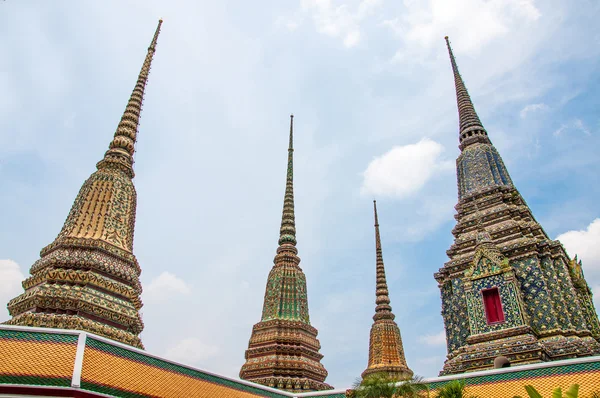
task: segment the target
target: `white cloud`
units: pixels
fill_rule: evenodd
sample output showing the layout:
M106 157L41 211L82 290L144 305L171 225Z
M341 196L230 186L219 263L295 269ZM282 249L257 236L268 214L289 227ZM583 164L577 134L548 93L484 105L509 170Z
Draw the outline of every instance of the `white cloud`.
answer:
M187 283L173 274L167 271L165 271L151 281L144 290L144 298L148 299L161 299L173 294L181 294L186 295L191 293L191 289Z
M528 113L539 111L545 111L549 109L549 108L546 104L542 103L538 103L536 104L530 104L524 107L520 112L520 117L524 119L525 118L526 118Z
M5 308L4 304L24 291L20 283L26 278L21 271L19 266L15 261L8 259L0 259L0 302L3 306ZM0 321L6 320L9 316L7 310L3 309L0 313Z
M575 119L573 123L573 127L578 130L589 136L590 134L591 136L591 132L588 127L584 124L582 120L578 119Z
M349 48L355 46L360 42L361 36L361 22L372 13L381 2L381 0L362 0L356 5L352 5L345 3L338 4L333 0L302 0L301 7L304 13L310 14L317 31L328 36L342 39L344 46ZM299 23L298 21L289 21L286 26L296 28Z
M206 344L196 338L188 338L177 341L177 343L167 348L164 355L167 359L189 365L202 365L203 362L214 357L219 351L218 347Z
M557 137L568 131L576 131L581 132L588 136L592 134L590 130L581 119L575 119L570 122L563 124L558 129L554 131L553 136Z
M539 19L541 14L535 4L535 0L458 0L454 1L440 0L421 1L417 0L403 0L406 10L402 19L390 20L385 23L408 41L413 43L420 47L430 47L437 44L447 34L456 41L456 50L468 52L476 51L490 41L511 31L512 26Z
M419 341L427 345L432 346L436 346L445 345L446 343L446 335L444 330L443 330L438 333L430 335L426 335L419 337Z
M363 173L363 184L360 193L381 196L395 196L401 198L409 196L419 191L437 172L452 170L452 162L442 160L440 156L444 150L443 146L432 140L425 138L417 143L403 146L396 146L386 153L372 160Z
M600 245L597 243L600 242L600 218L596 218L585 230L577 230L569 231L559 235L556 239L561 242L571 257L578 255L578 258L582 260L584 270L588 270L600 272Z

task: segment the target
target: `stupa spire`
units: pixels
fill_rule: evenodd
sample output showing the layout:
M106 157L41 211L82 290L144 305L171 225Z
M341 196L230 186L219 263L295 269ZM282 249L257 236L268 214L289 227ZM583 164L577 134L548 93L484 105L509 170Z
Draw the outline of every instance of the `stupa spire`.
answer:
M376 308L370 333L369 356L368 368L362 373L363 379L377 374L391 377L397 380L404 380L412 378L413 373L407 366L399 327L394 320L395 316L390 305L390 301L383 260L376 202L374 199L375 238L376 246Z
M394 320L396 316L392 313L392 309L390 305L389 293L387 284L381 244L376 201L373 201L374 209L376 252L376 312L373 318L374 320L381 319L389 319Z
M449 40L448 36L445 36L447 46L453 71L454 76L459 118L459 134L460 148L462 149L468 145L475 142L480 142L491 143L483 126L476 112L461 75L460 74L457 65Z
M108 150L105 154L103 159L96 165L98 169L109 167L117 167L123 169L130 177L134 177L133 164L133 158L137 136L145 88L148 78L152 61L161 27L163 21L160 18L155 33L149 47L135 86L124 111Z
M61 231L53 242L41 250L40 257L30 269L31 276L23 282L25 292L7 303L12 318L6 324L83 330L138 347L143 348L139 335L144 327L139 311L142 306L140 295L142 290L139 278L141 269L133 251L137 196L133 182L133 156L144 91L162 22L160 19L137 81L109 148L104 157L97 165L97 169L83 184L73 204Z
M261 321L254 325L248 348L245 355L246 361L240 372L240 377L245 380L293 392L325 390L333 388L324 382L328 373L320 361L324 355L319 353L320 343L317 337L318 331L310 323L308 304L306 278L300 266L300 259L297 255L293 187L293 115L290 115L290 125L286 185L279 242L272 268L268 276L264 299Z
M287 169L286 180L286 187L284 197L284 201L280 231L279 245L288 244L294 246L297 244L296 237L294 202L293 179L293 117L293 113L290 117L290 123L289 140Z
M457 66L449 41L447 36L446 41L454 76L460 123L460 154L456 160L458 193L456 224L452 231L454 242L446 252L450 260L434 275L440 288L448 354L441 375L462 373L493 368L498 357L515 365L600 354L600 325L589 290L578 270L571 268L567 274L565 267L571 261L560 243L549 238L514 185L498 151L491 143L476 113Z

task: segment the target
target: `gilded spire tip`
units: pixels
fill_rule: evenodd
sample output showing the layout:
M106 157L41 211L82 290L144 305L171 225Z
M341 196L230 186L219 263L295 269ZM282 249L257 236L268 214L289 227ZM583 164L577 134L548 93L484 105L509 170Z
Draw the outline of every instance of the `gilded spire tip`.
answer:
M118 125L112 141L103 159L97 163L97 168L114 167L121 169L132 178L134 177L133 164L133 158L135 151L135 146L139 125L139 121L145 89L156 45L162 21L160 19L139 74L137 82L128 101L124 112Z

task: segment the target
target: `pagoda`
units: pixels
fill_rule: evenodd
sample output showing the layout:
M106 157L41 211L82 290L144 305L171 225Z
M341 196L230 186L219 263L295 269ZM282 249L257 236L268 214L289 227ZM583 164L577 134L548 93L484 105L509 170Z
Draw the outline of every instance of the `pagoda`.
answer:
M395 316L392 312L383 259L376 203L374 200L374 205L376 256L376 307L370 334L368 367L362 374L363 379L375 375L381 375L397 380L406 380L412 378L413 372L408 368L404 354L403 346L399 327L394 320Z
M303 392L333 389L330 385L324 383L328 373L320 361L324 355L319 353L320 344L317 338L318 331L310 323L307 296L306 277L299 266L300 260L296 246L296 236L293 185L293 114L290 121L287 175L279 243L274 261L274 265L269 274L267 282L261 321L254 325L245 356L246 361L240 372L240 378L264 385L292 392Z
M458 203L455 207L457 224L453 229L454 241L447 253L450 259L434 276L440 287L448 353L441 375L460 373L497 367L581 357L600 354L600 323L593 304L591 291L584 278L580 260L570 259L560 242L551 240L534 217L530 209L513 183L500 155L492 143L476 112L459 71L447 36L446 41L454 76L459 116L459 148L461 152L457 161Z
M31 276L22 282L25 292L9 302L8 309L12 318L5 324L81 330L91 332L139 348L143 348L139 335L144 327L139 311L142 306L140 295L142 290L139 278L141 270L133 251L133 243L136 208L136 192L132 180L134 176L133 157L144 93L162 22L160 19L136 83L109 147L102 160L97 163L96 170L83 184L60 233L52 243L41 250L40 257L30 269Z

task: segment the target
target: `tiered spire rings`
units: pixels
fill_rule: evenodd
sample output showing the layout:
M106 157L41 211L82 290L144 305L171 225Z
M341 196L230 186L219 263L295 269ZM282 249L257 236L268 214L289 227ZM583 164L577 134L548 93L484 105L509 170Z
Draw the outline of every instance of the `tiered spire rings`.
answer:
M265 294L261 321L254 325L248 348L245 355L246 361L240 372L240 378L268 386L295 392L306 391L325 390L333 388L324 382L328 373L320 362L323 356L319 352L320 344L317 338L318 330L310 325L307 295L306 278L299 265L301 259L297 256L294 205L293 178L293 114L290 119L287 173L279 243L273 266L269 274Z
M143 329L143 323L138 311L142 306L140 295L142 290L139 278L141 269L133 253L133 243L137 197L133 181L133 158L144 92L162 23L160 19L149 48L135 86L113 138L103 159L97 163L97 170L83 184L60 233L53 243L41 250L41 257L30 269L31 276L23 282L25 292L9 302L8 309L13 318L7 324L84 330L141 348L142 344L138 336Z
M362 374L363 379L375 375L384 375L399 380L411 379L414 373L407 367L399 326L394 322L395 316L392 312L383 259L376 202L374 201L375 236L376 256L376 306L373 325L370 332L369 359L368 367Z
M460 148L462 149L468 145L476 142L491 143L487 135L487 132L483 126L476 112L463 80L459 72L449 40L448 35L445 38L451 61L455 81L456 95L457 99L459 116Z

